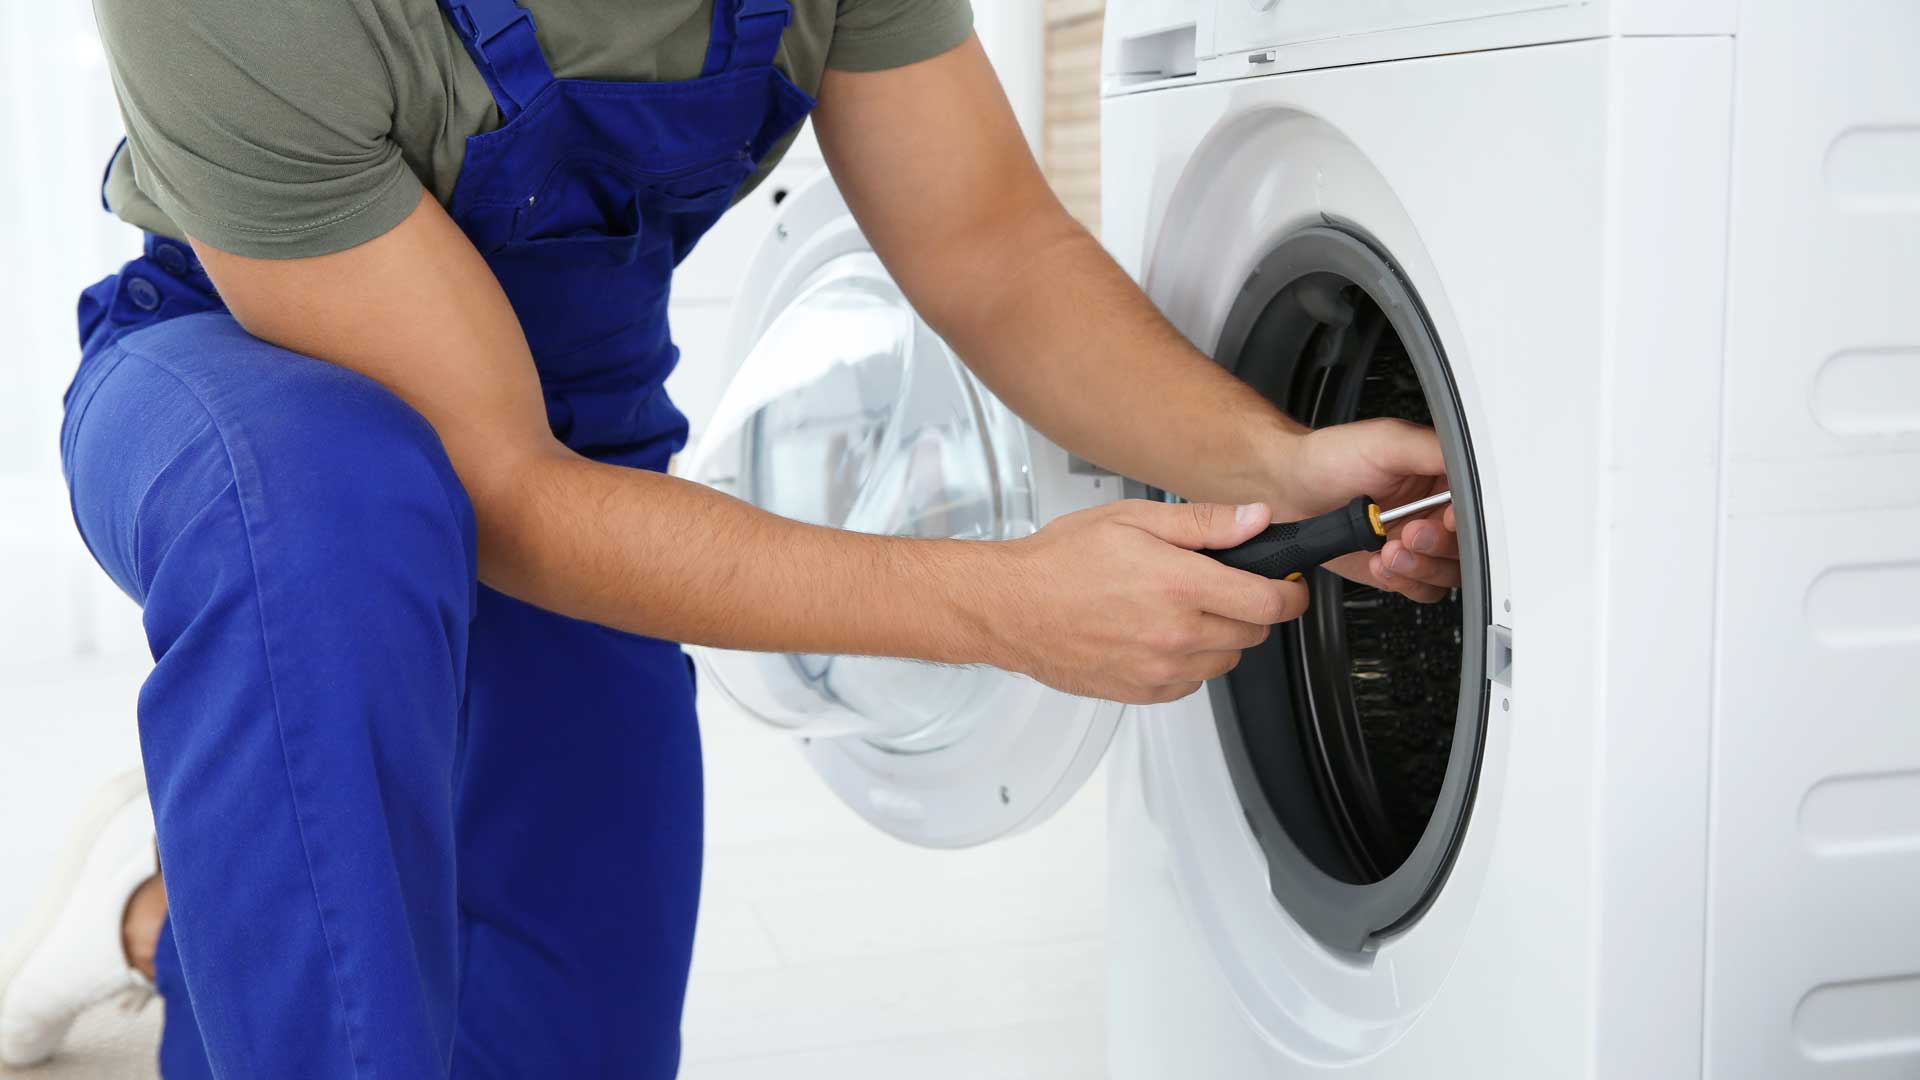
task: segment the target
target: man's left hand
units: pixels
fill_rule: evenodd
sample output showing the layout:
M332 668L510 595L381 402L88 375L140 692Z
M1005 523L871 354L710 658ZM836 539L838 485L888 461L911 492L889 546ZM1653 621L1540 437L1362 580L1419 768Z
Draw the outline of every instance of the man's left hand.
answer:
M1448 489L1444 458L1433 430L1396 419L1375 419L1328 427L1301 435L1288 469L1288 513L1303 518L1331 510L1359 495L1367 495L1387 510ZM1427 603L1443 599L1461 583L1456 517L1452 506L1391 525L1387 542L1380 552L1354 554L1326 564L1342 576Z

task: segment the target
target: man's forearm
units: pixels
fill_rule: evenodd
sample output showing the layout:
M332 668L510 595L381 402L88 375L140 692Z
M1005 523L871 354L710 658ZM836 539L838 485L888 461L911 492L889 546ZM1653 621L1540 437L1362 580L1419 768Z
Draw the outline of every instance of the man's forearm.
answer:
M1292 424L1276 409L1186 343L1089 234L1068 216L1046 184L977 41L933 60L881 73L827 72L815 125L836 179L867 235L915 306L1001 398L1056 442L1101 465L1193 498L1287 503Z
M1007 219L956 262L973 270L953 302L941 305L938 328L997 395L1060 445L1108 468L1192 498L1226 502L1261 500L1287 502L1285 465L1299 425L1193 347L1163 317L1091 236L1050 199L1018 217Z
M489 489L472 489L478 526L482 577L492 586L541 607L627 631L681 642L751 650L895 655L951 664L993 660L975 584L998 576L986 564L999 555L989 545L870 536L811 526L771 514L697 484L657 474L596 463L556 448L502 474Z

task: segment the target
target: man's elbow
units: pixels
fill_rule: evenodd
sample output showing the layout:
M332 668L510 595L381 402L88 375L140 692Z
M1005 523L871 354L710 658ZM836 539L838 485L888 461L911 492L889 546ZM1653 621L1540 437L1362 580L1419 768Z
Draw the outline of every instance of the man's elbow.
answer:
M482 444L459 451L449 446L449 456L472 505L479 528L485 534L519 535L541 521L543 505L550 503L564 485L567 465L580 459L551 437L515 443Z

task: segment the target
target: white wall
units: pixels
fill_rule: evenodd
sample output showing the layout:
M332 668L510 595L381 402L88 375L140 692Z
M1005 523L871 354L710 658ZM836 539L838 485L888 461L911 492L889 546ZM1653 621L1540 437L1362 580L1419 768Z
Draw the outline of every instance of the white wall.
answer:
M138 251L138 234L103 212L97 196L101 171L120 134L120 123L88 3L8 3L0 5L0 241L6 248L0 266L0 446L0 672L91 650L126 648L138 639L137 612L93 566L70 523L58 461L60 398L78 359L74 314L78 292Z

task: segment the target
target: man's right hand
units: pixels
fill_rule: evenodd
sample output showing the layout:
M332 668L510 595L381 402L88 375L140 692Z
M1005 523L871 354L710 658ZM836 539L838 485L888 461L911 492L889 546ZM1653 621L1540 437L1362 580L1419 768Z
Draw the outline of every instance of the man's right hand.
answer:
M1183 697L1237 665L1242 651L1265 641L1272 625L1299 617L1307 608L1308 592L1304 584L1272 580L1226 566L1197 552L1244 543L1270 523L1266 505L1173 504L1128 500L1063 516L1027 538L998 545L1005 557L1002 570L982 593L988 606L977 615L989 638L989 661L1068 692L1136 704L1162 703Z

